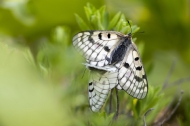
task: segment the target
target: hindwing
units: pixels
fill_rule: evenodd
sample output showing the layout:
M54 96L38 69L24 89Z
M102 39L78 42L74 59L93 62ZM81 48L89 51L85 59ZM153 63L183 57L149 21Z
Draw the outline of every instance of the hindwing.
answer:
M101 70L95 69L97 70L92 70L92 68L90 68L91 70L91 77L88 88L89 100L91 110L95 112L99 111L102 107L107 98L109 91L113 88L118 84L117 73L115 72L109 72Z

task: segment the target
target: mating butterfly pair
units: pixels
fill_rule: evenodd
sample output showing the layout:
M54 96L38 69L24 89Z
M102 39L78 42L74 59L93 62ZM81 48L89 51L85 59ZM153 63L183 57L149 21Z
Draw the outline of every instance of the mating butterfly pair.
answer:
M144 68L141 61L139 53L136 46L132 40L131 34L125 35L119 32L113 31L84 31L86 32L81 32L77 34L73 37L73 44L76 49L87 59L85 65L90 69L92 74L90 79L88 88L89 94L89 100L90 106L92 111L96 112L100 110L104 103L108 95L109 91L113 88L120 89L126 91L130 95L138 99L142 99L146 97L148 90L148 83Z

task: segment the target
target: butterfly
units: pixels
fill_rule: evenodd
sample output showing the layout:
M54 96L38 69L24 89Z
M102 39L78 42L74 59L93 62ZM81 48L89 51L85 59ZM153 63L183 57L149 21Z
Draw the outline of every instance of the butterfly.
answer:
M85 65L91 70L92 74L90 79L88 88L89 100L91 110L95 112L99 111L102 107L107 97L109 92L112 88L116 88L125 91L134 98L141 99L145 98L148 92L148 83L145 71L138 51L136 46L133 42L131 33L126 35L119 32L113 31L84 31L86 32L81 32L77 34L73 37L73 44L76 49L85 57L86 61Z

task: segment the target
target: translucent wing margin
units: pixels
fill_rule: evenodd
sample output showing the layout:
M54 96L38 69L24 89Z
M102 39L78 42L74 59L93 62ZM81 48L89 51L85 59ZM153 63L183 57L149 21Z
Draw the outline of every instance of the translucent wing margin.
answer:
M87 62L88 63L94 66L99 66L101 67L107 65L108 63L106 59L107 56L108 58L111 52L120 42L120 40L124 35L118 32L112 31L87 31L85 32L81 32L77 34L73 37L73 44L76 49L83 54Z
M90 107L92 111L97 112L102 108L103 104L104 104L110 90L115 87L118 83L117 74L118 76L117 72L106 72L101 70L100 72L95 71L91 71L93 72L91 76L91 79L89 83L88 89L89 93L88 92L89 96L89 99Z
M124 90L130 95L138 99L142 99L145 98L148 92L148 83L147 79L139 54L135 45L134 44L129 48L131 48L129 52L126 55L120 67L118 77L119 82L119 86L117 86L121 88Z

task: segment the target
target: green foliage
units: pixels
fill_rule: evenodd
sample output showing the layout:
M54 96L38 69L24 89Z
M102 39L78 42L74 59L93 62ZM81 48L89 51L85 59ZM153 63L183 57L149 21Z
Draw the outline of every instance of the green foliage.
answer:
M86 21L76 14L76 19L79 26L81 30L87 30L92 29L97 30L114 30L119 31L125 34L128 33L133 32L133 33L137 32L140 28L135 25L131 25L132 23L130 20L130 25L127 21L125 15L120 12L119 12L115 15L109 20L108 14L106 11L105 5L104 7L103 5L100 9L96 9L93 5L88 3L86 7L85 8L84 6L87 19L87 23ZM126 124L131 125L142 125L142 118L145 112L149 109L154 107L158 110L161 110L166 104L170 100L165 100L163 103L162 100L164 94L160 94L160 87L155 88L150 85L149 87L149 91L148 95L144 100L140 100L134 99L128 96L127 95L126 99L130 101L126 105L122 106L121 105L122 111L125 111L132 112L132 120L128 119L128 122L120 123L116 124L118 125L122 125ZM106 110L102 109L102 114L98 115L100 116L97 123L96 121L97 120L93 118L91 121L92 121L92 125L105 125L104 123L100 121L102 117L103 118L109 117L105 111ZM143 44L141 44L140 47L140 52L143 53ZM150 123L155 119L153 118L148 117L149 123ZM121 94L120 93L120 98L124 99ZM154 118L158 113L158 112L154 114ZM162 104L157 105L159 104L158 103L162 102ZM111 122L111 118L109 118L110 123ZM122 102L119 103L123 104ZM104 122L106 122L105 119ZM120 122L119 119L118 122ZM108 121L107 124L109 124Z
M71 47L69 43L71 38L70 37L70 30L68 27L62 26L57 26L52 32L51 37L49 40L45 40L45 42L42 42L41 46L39 46L39 51L37 55L37 63L41 71L45 74L47 74L52 77L52 80L59 82L62 80L62 77L68 75L66 76L73 74L73 72L77 72L77 68L81 68L83 66L80 64L82 61L82 57L78 56L76 51ZM73 64L72 66L70 63L71 60L74 63L76 63L76 65Z
M75 14L76 19L79 26L81 30L112 30L119 31L125 34L130 33L132 31L133 33L137 32L140 28L135 25L132 25L132 23L130 20L130 25L126 19L125 15L120 12L119 12L114 16L110 19L109 20L109 15L107 11L106 13L106 8L107 7L103 6L97 10L92 4L88 3L84 8L87 19L87 21L86 21L79 16L80 15ZM130 26L131 24L131 28Z
M150 107L155 109L151 111L146 118L147 124L151 125L166 108L170 103L176 91L176 87L170 87L162 91L162 85L171 65L174 56L177 62L177 67L173 75L170 80L173 81L185 76L189 75L189 66L183 62L184 57L189 62L189 42L189 19L186 11L189 4L185 4L184 0L171 3L163 1L158 2L148 1L133 1L129 0L125 1L120 1L108 0L106 6L102 6L104 1L99 1L91 0L92 4L88 3L84 8L84 13L82 7L86 4L86 0L80 1L76 0L70 1L65 1L57 0L53 1L41 0L40 1L32 0L17 2L13 0L9 3L9 1L3 0L0 7L0 90L0 125L5 126L73 126L82 126L86 125L90 126L113 125L121 126L126 125L143 125L143 115ZM77 23L81 30L112 30L119 31L125 34L132 33L136 33L140 28L132 23L131 19L145 30L145 34L140 35L137 40L133 38L137 45L142 58L146 70L149 83L149 91L147 97L141 101L133 98L123 91L119 91L120 105L120 113L118 121L112 122L115 110L116 99L113 97L113 110L111 114L107 113L109 106L109 98L99 113L94 113L89 109L88 100L87 86L89 75L88 71L83 75L85 67L80 64L85 61L72 46L72 36L78 30ZM185 99L177 112L178 116L176 121L181 125L189 125L190 111L189 101L189 96L187 95ZM188 94L189 87L187 83L180 87L187 90L184 94ZM166 52L160 51L158 52L154 50L162 50L167 48ZM179 56L176 51L183 50ZM127 24L129 19L131 27ZM113 11L115 8L118 12ZM174 10L175 14L171 14Z
M0 82L0 100L2 104L0 106L0 116L1 120L0 124L3 126L43 126L41 125L51 126L56 124L57 126L68 125L71 123L67 115L68 110L63 108L66 108L67 106L61 103L61 97L62 97L59 93L55 93L59 90L52 90L51 82L47 82L46 80L42 79L40 74L38 70L34 64L34 60L30 57L31 55L27 48L15 48L5 45L1 41L0 46L1 53L0 58L0 67L1 71L0 72L1 77Z

